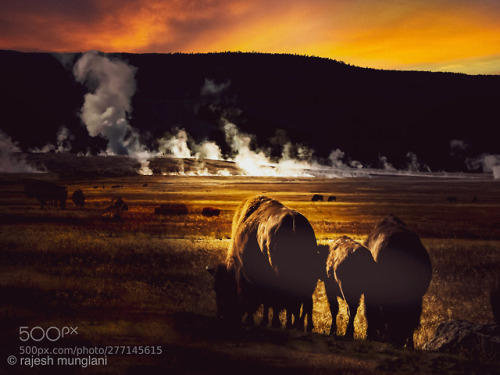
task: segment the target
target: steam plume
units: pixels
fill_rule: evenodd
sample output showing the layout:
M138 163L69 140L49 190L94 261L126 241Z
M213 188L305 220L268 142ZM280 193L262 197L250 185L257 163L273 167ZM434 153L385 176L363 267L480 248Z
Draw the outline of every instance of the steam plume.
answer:
M422 164L419 162L416 154L412 152L408 152L405 156L409 159L408 166L408 171L412 173L417 173L422 171L431 172L430 168L425 164Z
M186 130L180 129L182 130L177 130L177 134L171 136L167 136L159 140L159 147L158 151L162 154L178 158L191 158L191 151L188 145L188 136Z
M215 96L219 95L224 91L230 86L231 82L228 80L222 83L218 84L212 79L205 79L204 85L201 90L201 95L205 96L210 95L215 95Z
M485 154L473 159L467 159L467 167L472 170L477 169L482 169L483 172L488 173L493 173L494 179L500 179L500 155Z
M81 112L81 119L86 126L90 136L101 136L108 140L107 154L128 155L138 160L141 164L140 174L151 174L148 159L151 155L141 143L138 132L129 124L127 115L131 113L131 99L135 91L135 75L136 69L122 61L105 57L93 50L84 54L76 63L73 70L76 80L94 91L85 95L84 102Z
M0 172L7 173L42 173L46 171L39 170L29 165L23 156L18 154L22 151L17 144L6 134L0 130Z

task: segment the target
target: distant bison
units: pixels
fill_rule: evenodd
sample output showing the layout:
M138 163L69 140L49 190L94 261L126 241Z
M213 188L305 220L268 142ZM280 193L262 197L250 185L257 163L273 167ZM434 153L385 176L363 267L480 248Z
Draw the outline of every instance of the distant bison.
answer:
M76 207L83 207L85 204L85 196L82 190L81 189L77 189L79 190L74 191L72 195L72 200Z
M348 306L348 325L345 333L346 337L352 338L354 333L354 323L355 315L357 311L361 296L365 294L365 305L371 303L371 288L372 284L376 278L376 264L370 251L362 245L346 236L344 236L334 241L328 246L322 246L322 255L326 257L326 271L325 288L330 307L332 319L332 323L330 331L331 336L337 331L336 320L339 309L337 297L343 298L346 302Z
M500 276L499 274L495 280L494 280L490 293L490 300L493 314L496 324L500 326Z
M455 196L448 196L447 199L448 202L452 203L456 203L458 200L459 199Z
M188 213L188 209L186 205L185 204L175 203L168 203L166 204L162 204L158 207L155 208L154 212L155 214L164 215L185 215Z
M101 215L101 219L106 222L122 222L123 220L121 214L124 211L128 211L128 206L121 197L112 200L112 204L105 209L105 212Z
M221 211L220 209L212 207L204 207L202 211L202 215L208 217L219 216Z
M328 202L336 201L337 200L336 196L329 196L328 198Z
M24 191L25 195L30 198L36 198L40 202L42 210L46 204L53 206L58 206L63 209L65 208L68 194L65 186L60 185L56 183L45 181L37 180L26 183Z
M299 213L286 207L279 202L264 196L257 196L241 202L234 216L232 227L232 237L225 263L218 265L216 269L208 269L214 276L214 289L216 294L217 316L227 322L240 323L246 312L246 322L253 325L253 315L261 303L264 305L263 325L268 324L268 310L271 306L273 311L272 326L280 327L279 312L286 308L287 327L292 327L292 314L295 318L293 325L299 328L303 327L305 315L308 316L307 327L309 331L313 329L312 314L312 295L316 286L320 269L318 262L318 252L314 231L306 218ZM300 308L304 303L304 314L299 318Z
M372 303L366 306L366 315L368 323L367 339L391 342L395 345L413 347L413 334L420 323L420 317L422 310L422 299L428 288L432 277L432 270L430 258L418 235L409 229L406 224L396 217L391 215L379 222L366 240L365 245L370 250L377 265L377 280L373 284Z
M312 198L311 197L311 201L323 201L324 198L323 195L319 194L314 194Z
M105 212L114 212L118 213L120 211L126 211L128 210L128 206L121 197L119 197L117 198L112 200L112 204L105 209Z

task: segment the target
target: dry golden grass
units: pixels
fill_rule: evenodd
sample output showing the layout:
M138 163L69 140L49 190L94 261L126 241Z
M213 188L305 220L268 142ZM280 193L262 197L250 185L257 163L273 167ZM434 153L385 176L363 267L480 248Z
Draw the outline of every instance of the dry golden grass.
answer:
M402 179L348 179L344 180L247 178L153 177L103 178L87 181L76 178L64 181L70 193L80 187L88 197L85 208L77 210L70 201L66 210L38 208L36 201L25 198L22 193L22 184L11 177L3 180L3 189L0 193L0 285L3 298L0 313L5 331L13 336L20 323L42 325L72 321L81 325L83 342L113 344L124 340L131 343L163 342L176 347L187 338L194 347L208 338L193 339L205 325L214 325L215 305L210 276L204 268L222 261L229 243L232 215L241 200L255 194L267 194L300 211L310 220L320 244L345 234L362 242L377 220L389 213L397 214L421 235L430 253L434 269L432 283L425 297L420 329L415 334L416 346L420 347L431 338L438 324L449 319L463 319L483 323L493 320L487 298L489 281L500 268L500 186L494 181L482 180L460 184L453 180ZM355 353L344 358L345 372L370 372L383 362L383 371L390 370L385 357L372 344L355 341L348 348ZM323 285L320 281L314 296L314 320L316 334L327 335L330 329L331 317ZM122 213L123 222L103 223L101 213L119 195L129 206L129 210ZM189 213L183 216L153 215L154 207L167 202L186 203ZM307 347L329 344L320 350L326 353L342 351L342 342L300 338L307 341ZM357 339L365 337L366 323L361 306L355 324ZM309 202L313 193L337 195L337 202ZM341 302L337 334L342 335L347 325L345 304ZM209 218L200 215L206 205L221 208L221 216ZM458 204L450 204L445 200L448 195L459 196ZM285 340L268 331L264 340ZM358 354L362 365L357 367L351 362ZM186 336L180 331L179 324L188 325ZM415 366L417 357L404 357ZM479 196L479 203L472 203L472 196ZM296 345L295 338L286 335Z

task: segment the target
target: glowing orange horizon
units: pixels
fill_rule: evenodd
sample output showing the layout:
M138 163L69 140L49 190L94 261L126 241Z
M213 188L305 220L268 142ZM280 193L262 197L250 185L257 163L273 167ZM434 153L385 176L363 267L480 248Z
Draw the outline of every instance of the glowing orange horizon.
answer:
M491 0L476 1L473 5L464 1L449 2L445 0L413 2L407 1L370 2L366 0L349 2L316 0L307 3L294 0L275 2L235 0L231 2L219 1L191 1L181 2L153 0L140 2L107 0L99 3L99 9L85 19L55 12L16 13L16 9L4 11L12 28L0 34L0 48L4 49L70 52L93 50L140 53L250 51L312 55L341 60L354 65L386 69L401 69L454 71L475 74L500 74L500 7Z

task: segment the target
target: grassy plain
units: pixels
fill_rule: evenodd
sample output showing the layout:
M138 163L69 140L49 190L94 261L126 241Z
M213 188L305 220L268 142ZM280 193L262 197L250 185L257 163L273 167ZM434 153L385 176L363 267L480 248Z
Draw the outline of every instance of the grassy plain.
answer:
M224 368L242 373L271 370L275 373L389 373L458 373L499 371L500 365L463 357L431 353L420 349L432 336L439 323L453 319L485 323L493 321L488 299L489 284L500 268L500 182L484 178L457 179L449 178L386 177L343 179L155 176L98 177L40 175L36 178L57 180L68 187L69 194L81 188L87 197L85 208L76 208L70 200L66 210L51 208L41 210L36 201L23 196L23 181L34 176L1 175L0 183L0 267L2 359L19 351L19 327L78 326L78 336L65 338L52 345L66 346L162 345L162 355L111 355L106 367L65 367L63 373L165 373L214 373ZM331 318L322 283L318 283L315 295L315 330L312 334L248 327L237 333L219 326L215 319L215 300L210 277L204 267L223 261L230 238L232 214L242 199L256 194L266 194L301 212L310 220L319 242L324 243L344 234L362 242L377 220L390 213L399 216L422 237L433 262L433 280L425 298L420 330L415 335L417 351L399 350L387 345L362 341L366 327L363 317L356 320L356 341L328 337ZM118 195L128 204L129 210L122 213L122 222L102 222L101 214ZM180 216L156 216L153 209L162 203L185 203L189 214ZM201 215L202 209L208 206L221 208L221 216L208 218ZM336 202L310 202L314 193L337 196ZM15 366L22 373L44 372L48 369ZM340 334L345 327L345 307L338 318ZM457 202L448 202L448 196L457 197Z

